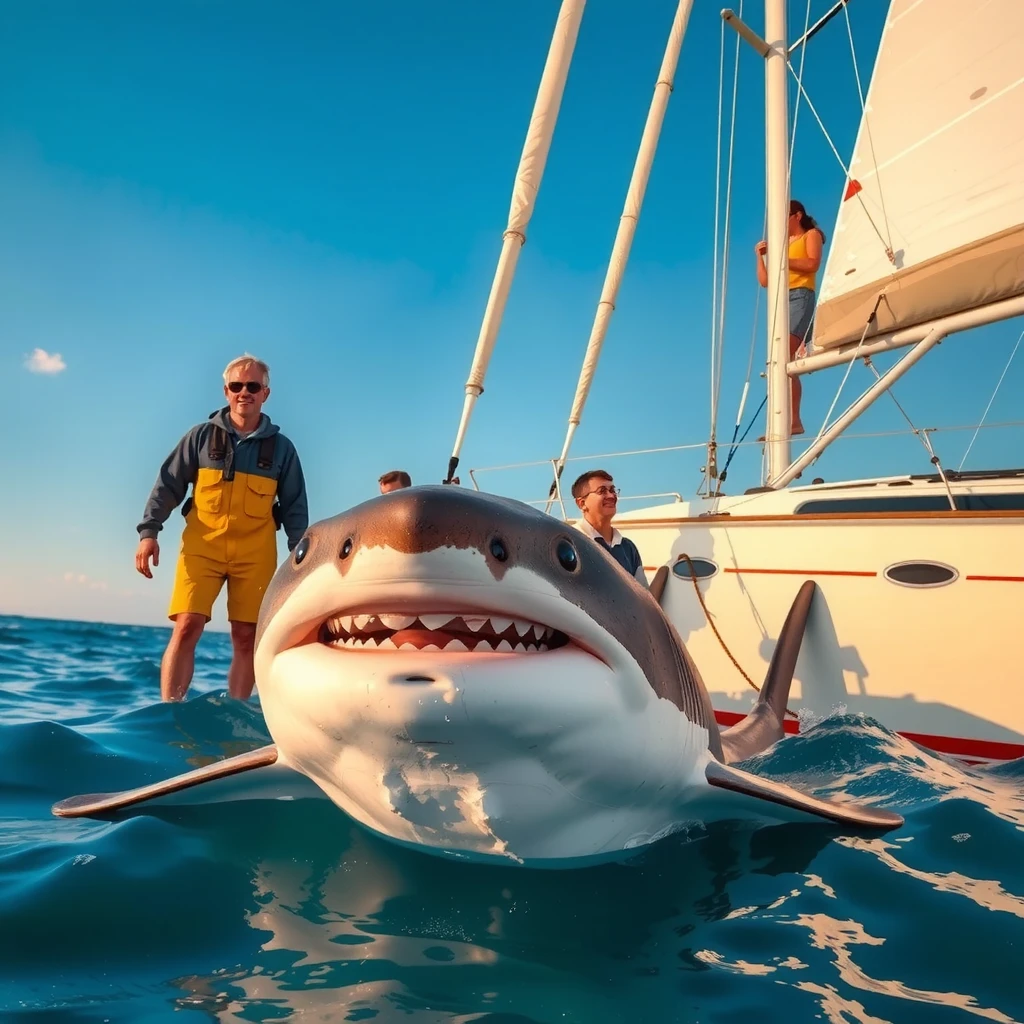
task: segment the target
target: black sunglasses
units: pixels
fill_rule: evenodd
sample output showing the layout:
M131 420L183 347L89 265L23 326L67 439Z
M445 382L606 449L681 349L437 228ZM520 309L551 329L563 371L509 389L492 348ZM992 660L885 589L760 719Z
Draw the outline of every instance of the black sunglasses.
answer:
M264 389L264 384L253 381L249 381L245 383L234 381L227 384L228 389L233 393L237 394L241 392L243 387L251 394L256 394Z

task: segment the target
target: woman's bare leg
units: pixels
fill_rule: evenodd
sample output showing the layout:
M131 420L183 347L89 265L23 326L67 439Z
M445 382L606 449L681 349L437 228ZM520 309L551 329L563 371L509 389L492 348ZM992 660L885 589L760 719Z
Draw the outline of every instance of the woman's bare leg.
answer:
M791 385L791 434L796 435L804 433L804 428L801 420L800 405L802 394L802 384L799 376L790 377ZM790 358L795 359L798 351L803 345L802 340L796 335L790 334Z

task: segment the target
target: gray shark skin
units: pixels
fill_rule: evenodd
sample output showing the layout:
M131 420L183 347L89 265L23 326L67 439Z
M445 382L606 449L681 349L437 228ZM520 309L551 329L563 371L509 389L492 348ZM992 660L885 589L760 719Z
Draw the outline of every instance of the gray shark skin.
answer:
M480 714L483 692L504 703L501 718L479 717L480 729L491 730L495 760L505 739L521 761L525 750L537 751L530 784L547 793L580 776L592 786L568 804L599 803L606 783L607 801L627 816L638 809L601 762L618 759L639 794L674 788L662 773L676 755L671 736L679 735L681 775L675 802L694 820L705 814L770 821L816 821L846 828L888 830L904 823L896 813L844 800L821 799L733 767L784 738L782 722L816 584L803 583L781 631L759 698L746 719L720 732L706 687L682 641L655 599L590 538L524 503L455 486L419 486L382 495L314 525L277 572L263 600L257 634L257 685L274 744L135 791L72 797L53 806L55 816L103 816L231 774L277 764L307 775L344 810L387 838L435 853L458 853L459 834L444 836L444 815L408 822L411 807L423 813L424 797L408 791L383 812L371 808L379 797L350 793L352 777L371 774L364 761L339 764L361 744L381 758L379 778L407 777L411 761L389 771L389 764L417 745L415 769L426 771L443 755L446 770L474 780L473 798L480 809L496 784L501 793L511 760L494 775L469 726L454 739L416 739L409 729L426 729L409 692L435 693L446 668L461 697ZM532 805L506 801L494 827L518 838L493 846L504 857L506 844L545 852L517 859L526 865L574 866L581 858L539 838L558 813L516 831ZM622 701L618 719L599 724L621 751L580 739L572 751L573 763L559 761L576 722L569 721L559 742L520 743L519 730L535 739L559 715L600 717L599 693ZM369 693L384 678L377 669L394 664L418 666L375 703L333 704L350 672ZM512 623L531 615L552 645L521 643ZM621 853L622 828L593 842L603 857ZM299 708L318 673L335 670L310 708ZM506 683L519 678L534 702L551 697L550 708L515 703L520 688ZM369 733L390 716L379 736L405 743L390 754ZM657 817L665 808L652 802L649 842L658 839ZM472 595L473 611L458 614L457 595ZM544 672L551 673L545 689L528 688ZM490 858L478 835L468 849ZM472 824L495 840L485 818ZM556 691L563 679L578 699ZM492 646L471 647L483 635ZM726 808L706 799L716 792Z

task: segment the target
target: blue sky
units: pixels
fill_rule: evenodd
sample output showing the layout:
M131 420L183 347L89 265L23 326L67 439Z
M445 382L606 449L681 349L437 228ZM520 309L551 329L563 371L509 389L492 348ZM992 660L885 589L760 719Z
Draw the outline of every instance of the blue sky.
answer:
M163 624L181 521L176 513L164 534L164 558L153 582L134 573L135 526L161 461L186 429L221 404L220 373L227 360L248 349L271 363L273 392L266 410L297 445L306 472L312 518L327 517L374 494L380 472L402 466L418 481L441 480L453 442L467 375L508 212L510 190L558 7L556 0L365 4L182 1L166 5L19 0L0 9L0 357L5 398L0 407L0 612ZM551 154L490 371L462 455L463 481L469 468L549 458L560 450L575 385L675 4L662 0L590 1L584 17ZM707 434L720 4L697 0L624 285L573 454L578 456L702 442ZM753 246L762 231L764 186L763 70L755 55L741 51L732 246L720 438L730 436L754 325ZM900 401L919 425L976 424L1020 330L1011 322L943 343L897 387ZM804 80L842 155L851 151L860 112L845 24L840 16L813 41ZM843 183L841 171L805 106L799 116L792 189L830 233ZM813 470L826 478L929 470L917 440L838 443ZM604 460L628 494L675 491L694 496L703 452ZM861 73L870 73L885 5L870 1L850 12ZM987 431L976 442L967 467L1016 464L1021 433ZM816 429L842 377L842 368L805 379L804 422ZM543 471L481 474L483 487L530 500L547 490ZM1013 364L988 418L1011 421L1024 374L1023 359ZM760 453L755 446L738 455L729 478L734 490L759 483ZM893 403L883 401L854 426L854 433L903 427ZM939 434L935 444L947 467L958 465L971 433ZM762 299L749 418L763 396L764 304ZM30 372L25 361L37 347L64 364L57 373ZM803 25L807 4L792 0L791 36ZM761 30L760 4L747 3L748 21ZM868 380L857 366L843 396ZM812 21L831 3L811 0Z

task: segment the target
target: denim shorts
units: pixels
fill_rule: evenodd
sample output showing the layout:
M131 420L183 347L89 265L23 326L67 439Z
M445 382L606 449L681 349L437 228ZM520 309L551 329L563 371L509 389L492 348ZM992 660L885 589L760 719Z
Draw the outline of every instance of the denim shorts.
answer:
M805 344L810 341L813 326L815 303L815 293L812 289L802 287L789 290L789 302L790 334L797 336Z

